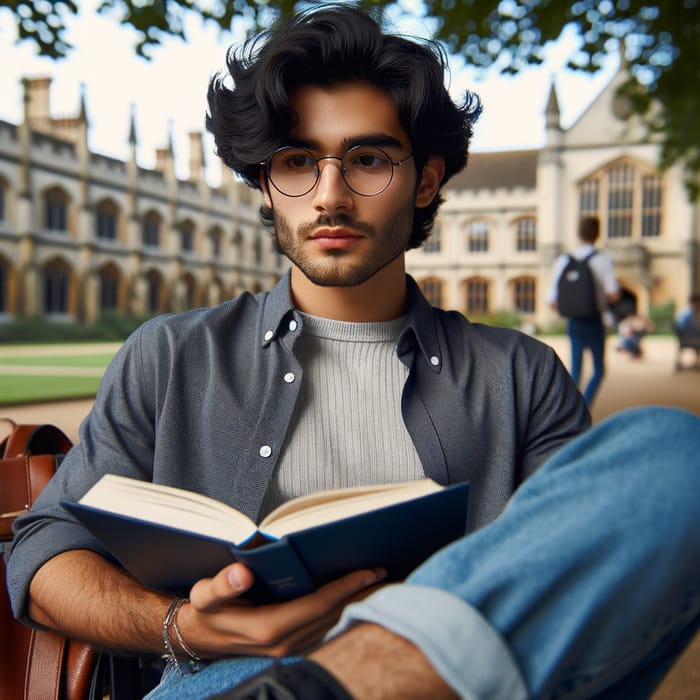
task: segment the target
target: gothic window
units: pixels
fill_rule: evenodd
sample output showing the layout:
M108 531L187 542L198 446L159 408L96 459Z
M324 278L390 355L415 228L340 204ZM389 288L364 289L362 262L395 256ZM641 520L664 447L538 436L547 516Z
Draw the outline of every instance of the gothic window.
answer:
M613 162L579 184L579 207L581 216L597 216L601 222L601 238L616 239L635 239L657 237L661 235L663 217L663 197L662 178L657 172L626 159Z
M599 211L599 182L596 178L582 182L579 188L579 206L582 218L586 216L597 216Z
M159 272L152 270L146 274L146 281L147 285L146 292L146 313L153 314L160 312L160 302L162 281Z
M442 307L443 303L443 282L439 279L430 277L419 282L419 285L428 302L433 306L438 307Z
M8 301L9 293L9 277L8 264L4 259L0 258L0 313L7 313L9 309L9 299Z
M533 218L522 218L517 221L516 228L516 250L519 252L534 251L537 249L536 230L536 220Z
M187 253L192 253L194 249L194 232L195 228L193 223L188 220L183 223L181 227L181 251Z
M254 241L254 260L256 265L258 266L262 265L263 260L263 256L262 241L259 235L257 235Z
M423 244L422 249L424 253L439 253L441 250L441 226L440 222L435 222L431 232Z
M222 247L221 243L222 237L222 232L219 227L215 227L215 228L211 230L209 235L211 243L211 252L213 258L220 258L221 256Z
M116 268L112 265L108 265L101 269L99 274L100 280L100 308L104 310L118 309L119 274Z
M487 221L483 220L477 220L469 223L467 227L467 248L470 253L488 252L489 247L489 226Z
M103 240L115 241L117 239L118 209L117 205L111 200L107 199L99 202L96 208L96 217L95 221L97 238Z
M489 309L489 286L488 281L482 278L473 278L466 281L466 309L467 315L474 314L481 314L488 313Z
M46 191L44 198L44 220L45 228L52 231L61 232L67 232L68 212L68 204L69 200L68 196L62 188L58 187L54 187Z
M142 246L156 248L160 246L160 236L161 218L155 211L149 211L144 216L142 222Z
M68 299L70 280L70 271L68 266L63 260L53 260L46 265L44 269L43 281L44 285L44 309L46 313L64 314L68 312Z
M631 238L634 207L634 179L635 169L628 163L620 163L610 168L608 172L608 238Z
M661 178L656 175L644 175L642 178L642 193L641 234L643 238L650 237L658 237L660 233L662 205L661 186Z
M536 283L536 279L529 277L522 277L515 280L514 285L514 298L516 310L522 313L535 313Z
M184 291L184 297L183 301L185 309L193 309L196 305L196 282L192 275L186 274L183 279Z

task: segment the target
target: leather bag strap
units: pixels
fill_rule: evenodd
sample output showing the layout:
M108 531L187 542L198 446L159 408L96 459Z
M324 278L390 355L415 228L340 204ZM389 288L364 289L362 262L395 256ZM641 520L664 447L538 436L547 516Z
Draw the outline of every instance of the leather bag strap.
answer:
M24 697L28 700L59 700L61 688L61 675L67 639L52 631L32 629L29 651L29 659L26 672L25 681Z
M11 424L12 430L4 442L3 458L8 458L22 455L43 454L66 454L72 445L71 440L57 426L50 424L17 424L10 419L3 419Z

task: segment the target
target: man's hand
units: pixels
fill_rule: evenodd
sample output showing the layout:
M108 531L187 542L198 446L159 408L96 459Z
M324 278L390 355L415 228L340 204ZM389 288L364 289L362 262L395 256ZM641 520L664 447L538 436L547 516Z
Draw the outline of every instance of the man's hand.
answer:
M300 652L316 644L336 621L347 602L366 596L387 575L383 569L354 572L327 584L310 594L285 602L253 606L240 597L253 585L254 574L242 563L235 563L219 572L215 577L198 581L190 591L190 603L182 607L178 616L178 625L188 645L204 658L234 655L254 655L281 656Z

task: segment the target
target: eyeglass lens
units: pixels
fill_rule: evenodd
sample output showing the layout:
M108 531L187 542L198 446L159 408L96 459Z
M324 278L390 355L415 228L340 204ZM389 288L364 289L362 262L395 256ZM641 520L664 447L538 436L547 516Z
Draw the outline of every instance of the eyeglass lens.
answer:
M393 175L393 164L389 156L382 150L376 147L357 146L348 150L342 158L334 156L326 156L316 159L313 154L305 149L294 147L286 147L277 151L269 162L268 173L273 185L282 193L289 196L301 196L311 191L320 177L319 161L327 159L340 160L341 172L346 183L351 190L360 195L369 196L381 193L391 182Z

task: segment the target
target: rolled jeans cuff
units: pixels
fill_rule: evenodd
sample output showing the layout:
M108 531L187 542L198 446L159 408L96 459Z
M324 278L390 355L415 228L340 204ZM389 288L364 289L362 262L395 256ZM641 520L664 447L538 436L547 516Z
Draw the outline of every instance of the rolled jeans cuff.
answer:
M420 650L443 680L464 700L526 700L528 694L521 672L508 646L500 635L476 609L449 592L432 587L403 583L404 584L384 587L364 600L346 607L339 621L328 633L327 640L338 635L360 622L375 623L411 642Z

